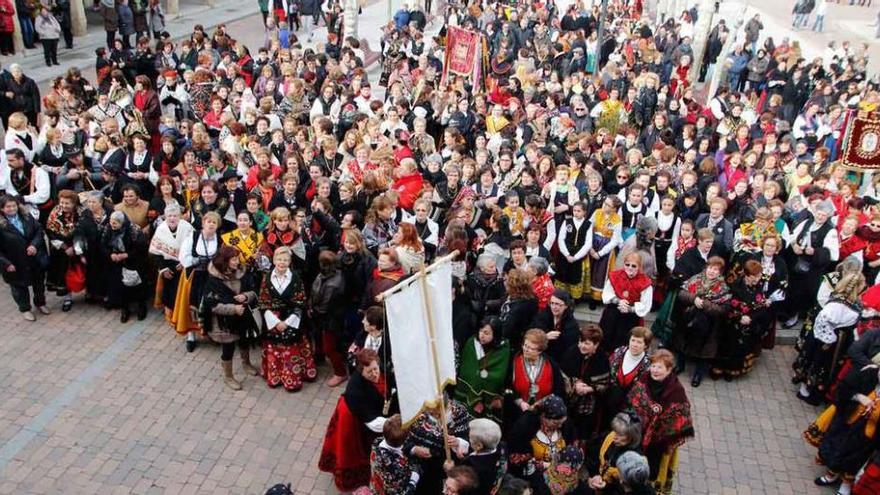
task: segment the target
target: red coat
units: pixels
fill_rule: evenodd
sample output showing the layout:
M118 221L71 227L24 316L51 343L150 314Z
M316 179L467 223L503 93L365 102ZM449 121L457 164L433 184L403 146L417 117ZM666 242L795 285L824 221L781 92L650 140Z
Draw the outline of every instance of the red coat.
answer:
M0 32L7 33L14 32L14 22L13 18L14 14L14 6L11 0L0 0Z

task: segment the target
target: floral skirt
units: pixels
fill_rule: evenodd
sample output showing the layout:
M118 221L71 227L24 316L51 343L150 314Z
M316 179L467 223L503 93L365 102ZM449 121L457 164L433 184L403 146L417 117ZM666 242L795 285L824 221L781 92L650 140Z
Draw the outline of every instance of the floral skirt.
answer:
M265 378L268 385L273 388L282 385L287 391L296 391L301 389L303 381L312 382L318 377L313 353L307 341L290 344L279 344L266 341L263 345L262 356L262 374Z

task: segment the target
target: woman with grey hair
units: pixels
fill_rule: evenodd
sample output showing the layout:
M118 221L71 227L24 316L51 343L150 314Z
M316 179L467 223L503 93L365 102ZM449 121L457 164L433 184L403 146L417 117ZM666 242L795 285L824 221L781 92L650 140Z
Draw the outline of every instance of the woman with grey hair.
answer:
M171 203L165 206L163 215L164 219L157 227L149 246L149 253L153 259L154 266L158 267L158 274L156 286L155 301L164 307L166 320L170 323L172 318L180 275L183 269L180 259L180 250L184 240L192 236L193 228L186 220L181 219L182 209L177 203Z
M596 465L587 466L590 473L595 473L589 478L588 485L595 490L600 490L604 493L618 493L622 486L622 481L620 461L622 457L631 453L636 454L641 453L642 425L638 416L626 412L616 414L611 423L611 429L601 445Z
M95 303L106 303L107 289L107 275L104 262L104 256L101 250L101 239L105 231L109 229L109 222L112 209L106 204L104 194L100 191L91 191L85 194L84 207L74 232L74 246L75 254L80 257L80 261L85 265L86 275L86 302Z
M475 494L491 493L498 483L505 470L506 461L505 450L501 442L502 433L499 425L490 419L484 418L478 418L469 422L469 441L472 452L462 460L463 465L470 466L476 471L479 481L479 486Z
M646 457L633 451L623 453L617 461L624 493L643 495L654 495L656 492L649 482L650 474L650 470L648 461Z
M125 323L129 320L131 303L136 303L138 320L145 320L147 312L146 301L147 297L145 280L146 272L146 255L147 241L142 231L131 223L127 216L122 211L114 211L109 217L109 228L104 231L101 237L100 249L106 256L102 264L108 278L108 302L111 307L121 308L120 322Z

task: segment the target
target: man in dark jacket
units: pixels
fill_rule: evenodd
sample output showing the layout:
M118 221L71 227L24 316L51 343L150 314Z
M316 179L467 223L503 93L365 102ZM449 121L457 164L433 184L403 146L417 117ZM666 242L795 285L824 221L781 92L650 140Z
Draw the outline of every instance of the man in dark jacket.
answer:
M31 310L31 295L29 287L33 289L33 303L42 314L51 314L46 305L45 282L45 268L48 263L48 253L42 227L19 204L14 196L4 195L0 200L0 248L0 270L4 279L10 286L12 296L25 320L35 322L35 317Z

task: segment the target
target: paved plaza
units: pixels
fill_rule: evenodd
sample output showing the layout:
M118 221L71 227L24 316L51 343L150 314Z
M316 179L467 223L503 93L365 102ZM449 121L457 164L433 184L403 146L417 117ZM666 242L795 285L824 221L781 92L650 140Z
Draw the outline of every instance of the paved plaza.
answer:
M158 312L152 312L146 321L118 324L118 313L80 304L67 314L60 313L57 298L49 301L56 312L33 323L22 322L4 288L0 301L2 352L0 369L0 494L189 493L259 494L274 482L291 482L299 494L336 494L330 478L315 468L324 430L341 389L330 389L320 383L328 377L329 367L321 365L319 381L296 394L269 389L260 378L246 377L243 392L228 391L220 379L219 348L205 344L189 355ZM799 436L817 411L795 398L787 369L794 352L787 346L764 354L753 375L733 383L705 381L699 389L688 391L695 411L697 436L682 452L678 490L682 494L797 494L822 493L811 482L820 469L813 465L813 452ZM242 375L236 359L236 374Z

